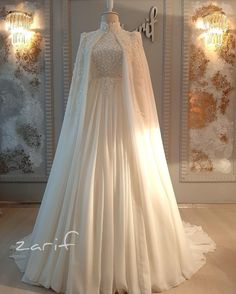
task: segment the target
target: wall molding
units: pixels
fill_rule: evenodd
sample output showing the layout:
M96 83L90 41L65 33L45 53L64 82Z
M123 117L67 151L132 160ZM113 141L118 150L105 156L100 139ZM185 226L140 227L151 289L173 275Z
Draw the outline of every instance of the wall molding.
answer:
M236 204L234 203L177 203L179 209L213 209L228 209L232 210L233 207L233 210L236 206ZM0 201L0 208L39 208L41 204L41 202L39 201L32 202L28 201ZM4 214L4 210L3 209L2 214Z
M188 171L188 130L187 126L188 118L188 98L187 100L189 85L188 81L189 79L189 52L188 48L189 40L189 2L182 0L182 14L183 18L182 29L182 35L183 39L182 46L182 52L181 56L182 62L182 75L181 104L180 108L181 110L181 117L180 122L181 124L180 129L181 133L180 148L180 181L185 181Z
M173 48L172 44L173 36L172 30L173 26L173 5L170 0L166 0L164 3L165 16L164 19L164 39L163 46L164 62L163 95L163 117L162 121L163 131L163 143L167 162L171 161L170 160L171 147L171 108L172 92L171 94L172 89L171 84L172 86L172 52Z
M63 72L64 92L64 111L65 111L69 93L71 80L72 76L72 70L71 57L72 53L71 36L70 22L71 16L71 0L63 0L63 29L64 27L63 34Z
M53 97L54 99L53 90L53 73L52 54L53 50L52 41L53 22L52 13L52 1L46 0L45 5L45 23L47 29L45 33L45 103L46 135L46 151L47 155L46 162L46 175L49 176L54 156L55 151L54 140L54 118Z

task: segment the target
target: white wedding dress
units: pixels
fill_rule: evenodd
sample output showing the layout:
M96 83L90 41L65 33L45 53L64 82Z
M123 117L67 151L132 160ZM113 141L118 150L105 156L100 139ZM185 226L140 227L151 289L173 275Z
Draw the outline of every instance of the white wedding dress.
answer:
M215 251L215 243L200 227L182 221L178 209L164 152L163 146L146 59L143 49L140 33L123 31L118 22L110 25L102 23L100 29L91 33L83 33L74 68L72 83L66 111L55 157L39 213L32 233L23 238L23 247L31 250L16 250L16 244L11 247L12 255L23 274L22 281L32 284L51 288L55 291L70 294L111 294L115 293L144 294L166 290L190 278L206 261L205 252ZM72 245L67 248L55 246L63 243L65 235L73 230L68 239ZM49 246L42 247L45 242L52 242L54 246ZM87 88L82 88L87 82Z

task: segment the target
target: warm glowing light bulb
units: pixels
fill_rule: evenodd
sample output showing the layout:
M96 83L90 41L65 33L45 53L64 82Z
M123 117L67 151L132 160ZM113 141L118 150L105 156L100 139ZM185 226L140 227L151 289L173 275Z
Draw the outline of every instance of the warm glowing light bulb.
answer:
M17 11L11 11L7 14L6 19L6 27L11 33L12 40L12 44L15 46L21 46L27 43L28 42L31 35L30 32L30 27L32 23L33 20L31 15L25 12Z
M219 47L222 45L224 33L228 30L228 21L226 15L222 13L217 12L210 14L209 14L201 19L203 27L205 30L204 36L205 40L205 44L210 47Z
M205 29L204 23L202 18L199 18L196 23L196 28L199 29Z

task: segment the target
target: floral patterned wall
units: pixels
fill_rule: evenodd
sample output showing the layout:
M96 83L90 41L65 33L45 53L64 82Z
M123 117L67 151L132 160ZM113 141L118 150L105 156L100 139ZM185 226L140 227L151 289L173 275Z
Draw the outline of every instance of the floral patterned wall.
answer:
M225 179L231 180L234 179L234 160L233 156L234 148L235 110L235 68L236 38L234 32L234 12L232 8L222 2L218 3L208 2L193 2L188 11L188 38L184 41L188 40L188 88L186 94L186 98L188 106L187 111L187 133L186 140L187 148L183 150L189 153L185 155L187 166L182 167L182 179L207 181ZM198 28L198 21L207 16L212 15L215 13L226 16L228 24L228 28L222 35L221 43L214 46L209 46L206 42L205 38L209 37L208 32Z
M1 180L10 179L12 176L14 180L29 179L31 175L35 179L43 179L45 175L46 158L45 157L46 148L45 143L46 138L45 125L45 88L44 37L43 31L44 21L44 1L1 1L0 6L0 110L1 114L0 119L0 136L1 140L0 151L0 172ZM33 14L33 21L32 26L34 33L29 43L24 48L13 47L9 33L6 29L6 24L5 17L10 10L18 10Z

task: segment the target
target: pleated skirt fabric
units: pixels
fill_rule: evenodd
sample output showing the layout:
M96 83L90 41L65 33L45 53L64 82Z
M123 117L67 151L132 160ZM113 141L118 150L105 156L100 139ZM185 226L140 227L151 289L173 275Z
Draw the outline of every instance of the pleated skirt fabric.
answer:
M68 294L111 294L115 293L146 294L163 291L177 285L190 277L206 263L205 253L215 250L215 243L200 226L192 225L181 220L163 153L157 149L163 147L159 130L155 133L157 141L156 146L151 146L148 139L142 132L131 137L130 121L126 109L126 103L122 90L122 82L120 77L103 77L93 79L89 85L83 131L80 140L80 149L75 151L71 163L60 168L64 170L63 186L59 184L62 180L59 175L54 189L48 189L45 193L50 193L50 203L46 201L40 213L40 219L33 232L24 238L26 248L36 243L51 242L54 246L46 246L46 250L16 251L14 245L12 255L23 274L22 282L38 285ZM55 244L62 244L67 232L68 240L72 245L66 249L62 247L55 249Z

